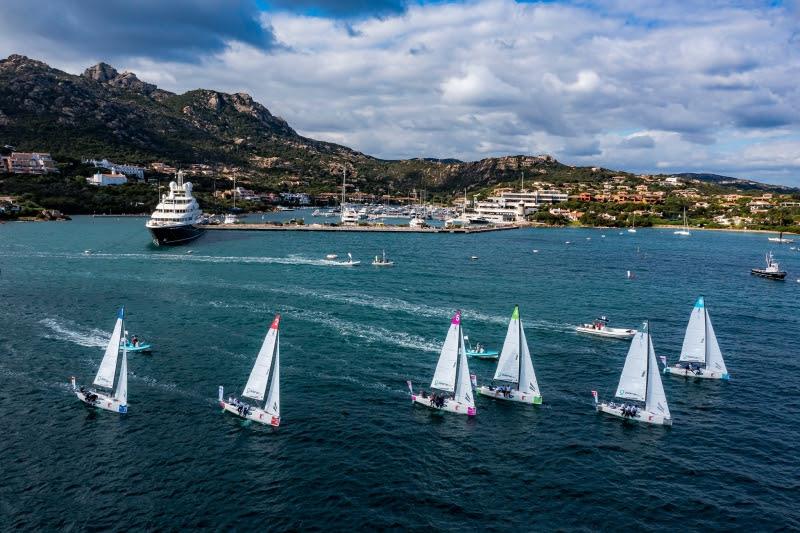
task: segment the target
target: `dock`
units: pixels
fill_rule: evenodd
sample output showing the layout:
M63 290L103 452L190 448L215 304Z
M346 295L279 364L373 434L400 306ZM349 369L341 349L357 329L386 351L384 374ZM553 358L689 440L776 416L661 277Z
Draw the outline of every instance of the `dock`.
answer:
M306 225L288 224L283 225L273 224L219 224L217 225L204 225L203 227L208 230L241 231L288 231L311 232L368 232L391 233L455 234L465 234L482 233L520 229L518 225L477 227L465 227L443 228L432 227L420 228L413 228L405 226L378 225L339 226L320 224L310 224Z

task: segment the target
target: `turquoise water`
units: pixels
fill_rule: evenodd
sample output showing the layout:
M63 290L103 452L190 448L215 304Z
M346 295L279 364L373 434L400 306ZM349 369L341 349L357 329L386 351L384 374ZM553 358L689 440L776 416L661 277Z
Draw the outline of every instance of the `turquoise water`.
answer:
M766 235L700 232L684 239L664 230L640 230L636 235L596 229L531 229L473 235L210 232L188 247L153 249L141 219L77 219L69 223L0 224L0 466L0 513L4 527L102 529L204 527L218 529L353 529L357 528L552 529L800 528L800 472L797 455L800 432L799 251L771 246L790 276L784 283L750 277L770 247ZM635 326L650 318L656 354L675 360L695 298L705 297L732 378L729 383L691 382L668 376L663 381L674 420L673 428L637 426L594 413L590 390L609 398L614 392L628 346L623 342L575 335L571 326L606 313L616 326ZM427 388L453 311L462 309L465 333L492 348L500 348L514 303L520 306L545 404L534 409L477 399L478 417L440 416L410 405L405 380ZM235 394L242 389L271 318L282 312L282 426L276 430L253 426L221 413L215 402L218 384ZM154 355L130 355L129 414L91 413L69 392L69 375L89 383L95 374L119 305L126 305L128 331L156 344ZM324 254L349 252L365 263L350 270L325 263ZM384 248L397 263L393 269L376 269L367 262ZM481 383L492 376L492 362L470 361Z

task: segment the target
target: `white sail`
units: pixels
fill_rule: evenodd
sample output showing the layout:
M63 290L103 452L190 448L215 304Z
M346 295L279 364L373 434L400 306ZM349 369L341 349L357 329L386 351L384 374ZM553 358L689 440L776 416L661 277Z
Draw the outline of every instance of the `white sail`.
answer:
M459 359L458 372L454 394L454 400L469 407L474 408L474 401L466 353L463 336L464 335L460 334L458 354Z
M522 349L522 363L518 389L522 393L540 396L538 385L533 366L532 360L523 326L520 321L520 330L521 338L520 342Z
M120 367L120 371L118 383L113 397L118 400L123 405L127 405L127 351L123 349L122 360Z
M670 414L661 379L661 373L658 367L655 352L650 335L648 333L647 338L649 345L648 355L649 361L648 367L647 392L645 402L645 408L648 412L662 415L666 418L670 418Z
M97 374L94 381L94 386L104 387L109 389L113 387L122 333L124 309L120 309L116 323L102 360Z
M620 398L634 400L645 401L646 387L647 377L646 376L648 343L647 324L645 324L641 330L633 337L616 392L616 396Z
M445 391L454 392L456 381L456 369L461 346L463 343L460 332L460 327L461 315L459 310L454 316L451 321L451 325L443 345L437 365L431 384L431 388Z
M242 395L257 400L263 400L266 389L276 343L279 324L280 316L276 315L266 335Z
M272 378L269 385L269 390L265 404L265 410L275 416L280 417L280 382L279 359L279 354L280 350L278 337L276 344L274 359L272 366Z
M515 308L508 326L507 333L496 368L494 379L518 384L519 380L520 366L519 362L520 352L520 341L521 343L519 316L517 306Z
M707 353L706 368L713 371L723 374L727 374L727 370L723 358L711 321L710 316L706 313L707 329L706 333L707 337Z
M697 300L691 314L689 322L687 326L681 351L680 362L706 363L706 350L707 334L706 327L707 317L702 295Z

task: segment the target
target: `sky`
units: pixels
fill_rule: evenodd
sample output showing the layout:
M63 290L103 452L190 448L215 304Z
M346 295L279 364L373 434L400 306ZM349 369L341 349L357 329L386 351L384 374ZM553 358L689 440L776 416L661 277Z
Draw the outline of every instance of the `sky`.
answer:
M111 0L4 0L0 23L0 55L23 54L75 74L101 60L175 93L197 88L249 93L303 135L339 143L374 156L385 158L435 157L474 160L492 156L547 153L568 164L598 166L644 173L709 172L800 187L800 1L708 0L703 2L595 0L524 2L509 0L464 1L384 0L139 0L135 2Z

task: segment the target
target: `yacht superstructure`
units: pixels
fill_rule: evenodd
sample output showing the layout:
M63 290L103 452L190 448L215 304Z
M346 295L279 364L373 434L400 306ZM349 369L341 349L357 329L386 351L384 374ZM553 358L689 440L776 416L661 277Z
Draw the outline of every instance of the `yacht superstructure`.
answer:
M157 245L178 245L187 243L197 238L205 231L200 222L202 211L192 193L192 183L183 181L183 171L177 171L176 181L169 182L169 192L163 195L155 210L146 224L152 235L153 243Z

